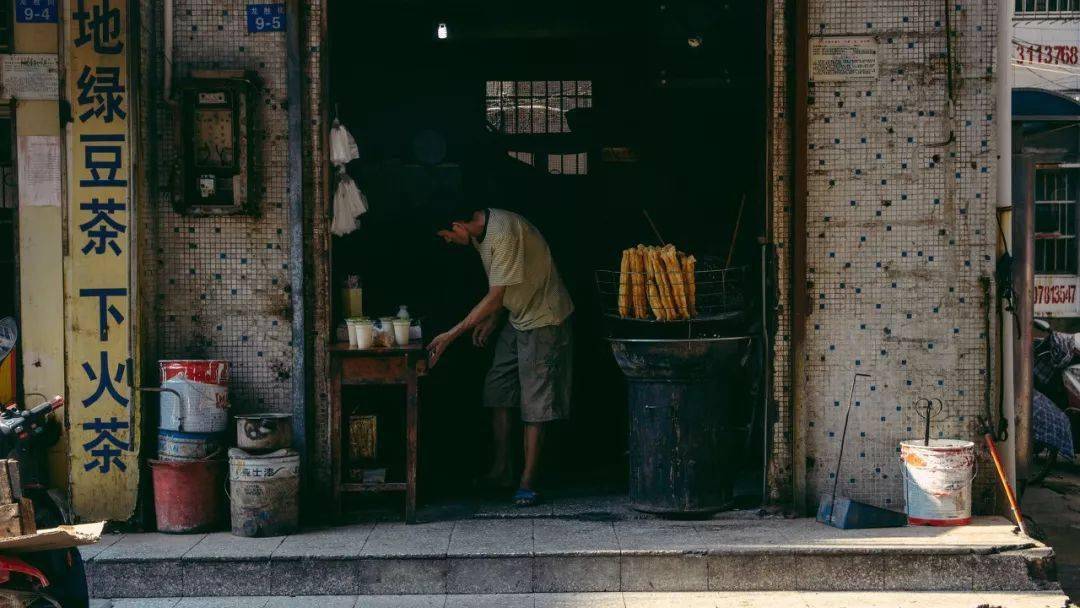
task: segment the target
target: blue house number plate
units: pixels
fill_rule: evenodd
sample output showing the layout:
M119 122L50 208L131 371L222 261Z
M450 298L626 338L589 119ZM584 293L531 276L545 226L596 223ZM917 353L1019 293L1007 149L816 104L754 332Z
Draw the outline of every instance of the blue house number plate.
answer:
M57 23L57 0L17 0L16 5L16 23Z
M285 4L249 4L247 7L247 29L249 33L277 32L285 31L286 23Z

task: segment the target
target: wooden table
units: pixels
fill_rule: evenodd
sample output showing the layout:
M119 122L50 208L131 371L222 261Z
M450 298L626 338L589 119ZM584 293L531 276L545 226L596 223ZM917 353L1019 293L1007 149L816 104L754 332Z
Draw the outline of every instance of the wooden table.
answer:
M377 492L405 492L405 521L412 524L415 520L417 463L418 381L427 371L427 353L421 344L415 342L403 347L359 349L351 348L346 344L335 344L330 347L331 394L330 407L330 431L334 509L336 516L341 512L342 494ZM342 458L342 427L343 421L342 390L343 386L384 386L403 385L406 389L405 407L406 429L406 483L349 483L344 480Z

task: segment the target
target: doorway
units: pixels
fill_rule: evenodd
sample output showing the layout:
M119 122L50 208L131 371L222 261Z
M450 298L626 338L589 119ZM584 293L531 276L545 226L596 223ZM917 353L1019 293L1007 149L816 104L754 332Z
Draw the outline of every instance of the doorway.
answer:
M360 156L347 169L371 206L356 230L331 242L331 305L334 328L345 316L336 290L354 275L362 281L364 315L375 317L392 314L405 303L428 339L459 321L487 290L485 276L474 250L443 245L427 220L440 197L450 192L523 214L543 232L574 302L575 361L573 419L554 428L548 442L546 487L577 488L584 493L625 493L628 423L625 382L606 339L613 329L597 286L597 270L618 270L622 249L668 242L718 266L742 268L746 312L735 332L760 336L762 277L760 238L766 236L766 7L761 3L717 3L701 0L648 3L551 1L538 6L482 0L335 2L329 3L329 108L356 139ZM425 501L451 500L471 492L467 481L484 470L489 452L488 422L480 404L482 381L492 353L459 339L422 386L420 435L421 491ZM716 464L739 469L734 506L753 506L763 501L766 349L760 347L743 359L748 371L738 414L746 439L737 461ZM656 327L650 336L684 329ZM357 394L353 402L375 399Z

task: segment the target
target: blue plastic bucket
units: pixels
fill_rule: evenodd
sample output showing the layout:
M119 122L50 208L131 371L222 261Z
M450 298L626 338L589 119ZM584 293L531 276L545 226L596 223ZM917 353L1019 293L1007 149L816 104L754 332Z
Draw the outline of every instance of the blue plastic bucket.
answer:
M224 434L220 433L188 433L161 429L158 436L158 458L163 461L187 461L204 460L222 456L227 446Z

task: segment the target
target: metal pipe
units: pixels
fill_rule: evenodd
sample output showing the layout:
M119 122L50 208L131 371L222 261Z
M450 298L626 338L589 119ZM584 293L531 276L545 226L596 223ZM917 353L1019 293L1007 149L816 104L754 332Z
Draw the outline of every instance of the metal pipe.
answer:
M1032 452L1031 417L1032 413L1033 379L1032 336L1034 292L1034 224L1033 183L1034 165L1031 156L1021 153L1012 155L1012 185L1013 214L1012 229L1014 262L1013 269L1013 279L1015 295L1016 333L1013 373L1015 418L1016 466L1017 489L1022 493L1029 474Z
M300 31L302 24L299 0L287 0L286 5L286 64L288 111L288 156L289 260L292 318L292 394L293 414L292 419L294 448L299 452L301 463L301 491L306 484L308 456L307 451L307 342L305 316L305 280L303 182L302 116L303 98L300 47Z
M802 514L807 511L806 449L805 364L804 355L806 328L810 311L806 269L807 240L806 233L808 190L808 150L809 42L809 0L794 0L794 75L792 103L793 112L792 145L793 166L792 171L793 192L791 218L792 225L791 270L790 280L792 315L792 380L791 385L793 454L792 469L795 509Z
M996 134L998 154L997 172L997 216L1001 229L1004 250L997 252L999 256L1012 250L1011 212L1012 202L1012 171L1011 158L1012 152L1011 97L1013 82L1011 65L1013 0L998 0L996 63L998 67L995 95ZM1015 319L1005 302L1001 302L1001 350L1002 414L1007 423L1007 436L1002 446L1005 473L1011 487L1016 487L1016 463L1014 381L1012 373L1014 362L1014 335Z
M173 0L164 0L163 13L164 11L163 52L164 61L163 70L163 97L166 102L171 101L172 97L173 53Z

